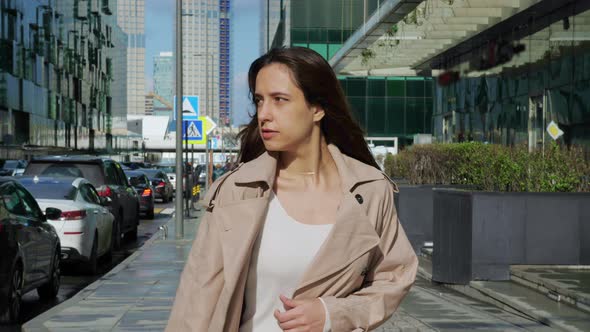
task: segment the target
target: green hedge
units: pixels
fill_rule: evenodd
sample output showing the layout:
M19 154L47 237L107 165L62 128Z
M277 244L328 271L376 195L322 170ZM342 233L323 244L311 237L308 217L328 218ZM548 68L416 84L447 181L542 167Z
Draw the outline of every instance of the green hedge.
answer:
M473 142L465 143L416 145L402 151L396 156L388 155L385 160L385 172L393 178L406 178L410 184L452 184L473 186L479 190L494 191L525 192L590 192L590 163L585 159L583 150L579 148L563 148L554 144L542 151L529 152L526 146L511 147Z

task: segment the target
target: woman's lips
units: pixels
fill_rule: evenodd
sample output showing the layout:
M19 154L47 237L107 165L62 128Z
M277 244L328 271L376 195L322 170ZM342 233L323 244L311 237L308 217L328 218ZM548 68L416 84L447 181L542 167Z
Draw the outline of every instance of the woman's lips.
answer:
M263 128L261 135L264 140L267 140L272 138L277 135L279 134L277 133L279 132L270 130L264 129Z

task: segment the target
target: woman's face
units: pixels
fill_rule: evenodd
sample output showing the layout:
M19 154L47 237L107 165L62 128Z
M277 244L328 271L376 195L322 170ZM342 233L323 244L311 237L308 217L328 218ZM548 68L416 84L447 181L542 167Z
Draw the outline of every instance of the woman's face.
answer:
M255 101L257 112L259 133L267 151L293 151L310 141L315 124L319 122L324 115L324 111L320 107L308 105L306 101L302 90L298 88L292 77L291 71L287 66L277 63L273 63L262 68L256 78Z

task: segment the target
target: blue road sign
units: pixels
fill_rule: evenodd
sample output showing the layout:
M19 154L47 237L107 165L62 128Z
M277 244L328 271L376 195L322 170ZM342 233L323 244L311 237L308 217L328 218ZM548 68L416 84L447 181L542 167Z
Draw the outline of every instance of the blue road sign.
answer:
M183 96L182 110L183 112L183 120L197 120L199 115L199 96ZM174 101L173 120L176 120L176 96L174 96Z
M203 125L203 121L199 120L183 120L182 136L183 140L189 141L187 143L197 144L201 144L204 137Z

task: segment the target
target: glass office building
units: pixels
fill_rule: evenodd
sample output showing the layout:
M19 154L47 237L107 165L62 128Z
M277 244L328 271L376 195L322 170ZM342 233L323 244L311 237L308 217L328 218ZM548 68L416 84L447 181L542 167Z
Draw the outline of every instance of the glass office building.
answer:
M341 73L339 80L346 95L354 116L365 132L366 137L376 144L391 145L391 141L372 140L371 138L390 138L397 137L400 145L410 144L415 134L432 133L433 82L431 78L412 76L381 76L367 75L357 76ZM313 49L329 61L360 26L371 17L382 1L346 0L329 0L320 2L311 0L291 1L267 0L262 2L268 10L276 11L277 5L281 8L280 22L266 21L268 26L263 28L262 39L269 31L274 31L271 47L288 46L299 46Z
M159 55L154 57L153 68L154 93L164 100L167 104L164 103L156 98L153 101L153 110L168 109L168 106L173 104L175 89L174 79L175 71L175 66L174 57L172 52L161 52Z
M183 90L185 95L199 96L199 109L200 115L208 115L219 124L223 124L229 117L230 107L229 102L230 68L230 55L229 51L230 37L230 19L229 12L230 0L183 0L182 4L183 50Z
M290 5L290 26L280 24L274 39L280 45L297 45L312 48L328 59L341 80L358 119L370 135L383 132L409 138L413 132L431 133L435 142L450 142L472 140L511 145L527 144L531 150L547 145L552 139L547 132L550 122L555 123L564 134L556 140L560 144L590 146L589 80L590 2L581 0L447 1L423 1L401 0L351 1L300 1ZM396 79L405 82L405 101L397 100L390 89L381 87L395 84ZM412 80L419 81L423 76L424 93L416 106ZM424 127L416 126L416 119L423 119L423 115L431 120L424 119ZM375 96L372 86L379 92L386 91L382 97ZM289 42L284 37L287 33L290 37Z
M25 146L24 154L33 151L63 149L108 150L112 143L113 96L110 91L113 78L113 55L110 51L118 38L107 18L115 12L115 1L37 0L3 0L0 15L0 54L0 137L2 149Z
M131 115L141 115L145 113L145 73L144 69L145 65L145 0L117 0L117 20L119 25L127 35L127 113Z
M434 133L438 141L447 142L465 140L476 140L509 145L526 144L532 149L540 148L552 140L546 130L552 120L565 134L557 140L566 145L576 144L590 147L590 28L590 12L587 1L573 1L557 10L545 13L539 12L532 16L536 25L529 27L535 32L516 35L510 46L522 45L523 51L513 55L511 59L492 68L477 70L474 65L480 64L482 49L475 49L471 58L458 58L458 63L447 70L456 71L471 64L470 71L462 78L447 86L439 86L436 90L436 104L434 116Z

